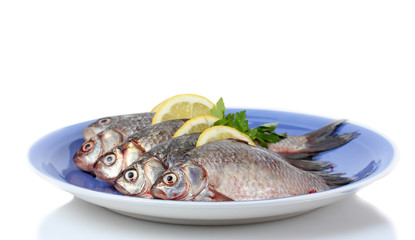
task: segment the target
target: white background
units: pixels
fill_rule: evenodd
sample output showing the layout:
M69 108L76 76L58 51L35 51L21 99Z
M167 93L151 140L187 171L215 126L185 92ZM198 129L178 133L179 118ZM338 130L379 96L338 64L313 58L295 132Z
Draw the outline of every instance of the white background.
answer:
M414 148L414 86L409 84L415 80L415 11L414 1L371 1L367 0L329 1L143 1L39 0L35 1L5 0L0 2L1 158L1 239L196 239L306 239L414 239L413 216L415 212L413 192ZM329 206L301 216L275 222L242 226L218 227L190 227L146 222L122 216L72 197L34 174L27 161L27 151L36 140L50 132L68 125L110 115L148 111L164 98L181 93L193 93L203 95L214 101L223 96L227 107L261 108L294 111L335 118L345 118L381 132L393 141L399 150L399 164L391 174L360 191L356 195Z

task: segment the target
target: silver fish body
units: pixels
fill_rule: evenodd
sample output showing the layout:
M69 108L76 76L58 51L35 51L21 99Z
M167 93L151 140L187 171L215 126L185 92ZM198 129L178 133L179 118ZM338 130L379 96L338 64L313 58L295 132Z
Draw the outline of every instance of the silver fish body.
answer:
M132 164L121 173L120 173L114 183L114 187L122 194L132 196L146 198L152 198L150 190L155 181L159 178L168 167L175 163L183 154L196 147L196 145L199 134L189 134L168 140L155 146L150 150L141 156L136 162Z
M92 170L98 179L112 184L115 179L119 174L122 171L128 166L139 159L144 153L161 143L172 138L175 133L187 120L171 120L148 126L129 137L127 141L116 147L110 151L102 155L95 163Z
M73 160L78 167L82 170L87 172L91 172L93 166L97 160L100 156L118 145L124 141L130 136L136 133L142 129L150 125L154 114L152 113L145 113L133 118L127 118L120 121L115 125L110 127L99 133L95 136L86 141L74 155Z
M180 137L162 143L152 149L126 170L117 178L115 185L118 190L123 194L132 196L149 198L150 193L148 188L152 186L163 170L175 164L178 158L188 151L196 147L196 143L198 139L199 134L193 134ZM301 136L288 136L289 141L283 142L280 147L273 148L276 153L280 150L285 154L283 160L294 166L303 170L312 171L316 172L325 170L333 167L333 163L321 161L313 161L309 157L321 152L332 149L334 145L337 147L346 143L354 138L357 134L332 135L336 128L344 122L344 120L339 120L313 132L314 135L319 135L318 142L315 138L307 137L312 133ZM316 151L313 149L307 149L311 146L317 147L320 151ZM305 156L305 158L298 159L299 155ZM129 178L129 175L138 177ZM327 138L330 140L323 141ZM127 157L126 153L123 157Z
M287 197L323 191L331 188L321 173L317 174L299 169L286 162L282 156L265 148L252 146L231 140L218 140L198 147L188 152L174 165L170 168L156 181L151 189L151 194L156 198L175 200L202 201L234 201L269 199ZM345 184L350 181L346 178Z
M86 141L97 135L99 133L110 127L116 126L118 124L122 124L130 122L135 122L140 121L144 118L144 121L151 116L151 119L154 115L154 113L136 113L132 114L128 114L122 115L112 116L101 118L92 123L86 127L83 131L83 136L85 141Z

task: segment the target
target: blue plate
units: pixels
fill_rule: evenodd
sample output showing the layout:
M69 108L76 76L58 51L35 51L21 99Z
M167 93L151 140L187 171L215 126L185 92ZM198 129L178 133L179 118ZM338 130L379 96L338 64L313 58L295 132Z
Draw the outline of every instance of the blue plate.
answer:
M349 143L337 149L331 150L317 156L315 160L330 161L336 166L334 172L344 173L348 176L356 176L357 180L347 185L338 188L312 194L285 198L254 201L226 202L192 202L143 199L120 195L113 186L96 180L89 174L78 169L71 159L83 143L82 130L93 121L88 121L66 127L51 133L36 142L29 151L29 160L35 172L60 188L71 193L76 197L120 213L137 218L163 222L183 224L232 224L260 222L273 220L300 214L336 201L384 176L390 172L395 164L395 150L393 144L380 134L367 128L351 123L345 123L338 129L337 134L357 131L360 135ZM332 119L298 113L253 109L247 109L247 118L252 128L265 123L279 122L276 132L292 135L302 135L317 129L333 121ZM229 109L228 112L234 112L241 111L241 109Z

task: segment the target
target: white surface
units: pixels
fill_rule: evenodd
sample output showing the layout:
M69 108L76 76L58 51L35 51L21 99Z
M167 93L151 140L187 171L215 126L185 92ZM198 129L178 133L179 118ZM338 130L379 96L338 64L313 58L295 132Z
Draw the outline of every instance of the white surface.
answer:
M228 238L243 239L387 239L412 239L414 235L411 217L414 213L413 199L410 195L413 185L414 88L410 84L415 78L415 10L413 1L291 1L280 3L273 1L154 1L147 3L132 1L16 1L0 1L0 31L1 127L2 165L1 172L2 190L1 205L2 235L15 239L135 239L139 238L160 239ZM214 100L222 96L227 106L267 108L303 112L335 118L347 118L380 131L394 141L400 151L400 161L396 169L389 175L352 196L334 204L302 216L265 224L224 227L191 227L152 223L128 218L73 198L67 193L51 185L32 172L27 163L27 151L31 144L43 135L63 126L103 116L149 110L167 96L187 92L200 94Z

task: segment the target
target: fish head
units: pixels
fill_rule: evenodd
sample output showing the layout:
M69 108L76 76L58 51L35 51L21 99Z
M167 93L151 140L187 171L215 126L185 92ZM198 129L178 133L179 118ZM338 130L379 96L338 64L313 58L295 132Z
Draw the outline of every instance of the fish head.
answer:
M114 148L111 152L108 152L101 156L95 163L93 167L93 172L99 180L109 183L112 183L122 170L123 168L123 158L124 158L123 154L122 149L118 148Z
M99 156L101 152L101 142L97 137L93 137L88 141L82 144L80 148L75 154L73 158L73 160L78 167L82 170L87 172L91 172L94 164L96 160Z
M153 157L149 157L148 159L141 159L135 163L131 165L122 172L121 172L117 178L114 182L114 186L118 191L124 195L134 196L138 197L147 198L152 198L150 191L151 187L156 180L165 170L164 165L157 158Z
M164 173L154 184L151 189L151 193L154 198L166 199L173 200L193 200L204 190L208 188L207 174L204 168L190 161L186 161L188 162L181 163L174 166Z
M132 163L139 159L143 152L140 148L137 148L135 144L131 142L127 142L117 147L111 151L106 153L99 158L94 165L93 171L99 180L112 184L114 181L123 170Z
M102 154L107 151L113 148L117 145L122 141L123 137L118 131L111 129L107 129L94 137L85 142L75 154L73 158L76 165L82 170L88 172L92 172L92 169L95 163Z
M105 130L110 125L117 121L117 117L104 117L106 118L101 118L89 125L84 129L83 134L84 139L88 140L89 139L93 138L95 136L99 133Z

